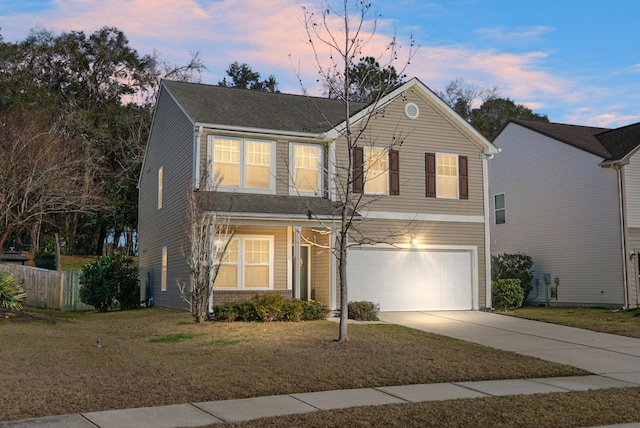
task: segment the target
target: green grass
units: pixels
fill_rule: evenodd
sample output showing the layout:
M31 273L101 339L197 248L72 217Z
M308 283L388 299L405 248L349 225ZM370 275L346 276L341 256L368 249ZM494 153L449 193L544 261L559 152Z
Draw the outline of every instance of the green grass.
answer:
M600 332L620 335L637 338L640 338L640 309L626 310L598 308L570 307L523 307L506 313L500 312L495 312L502 314L523 318L587 329Z
M389 324L349 325L349 343L336 343L338 325L330 321L254 323L192 323L190 314L153 308L122 312L83 313L76 319L58 318L53 322L3 322L0 326L0 357L6 369L1 376L0 401L0 421L115 409L143 407L316 391L411 384L581 375L585 371L499 350ZM103 348L95 347L99 337Z
M150 339L149 342L152 343L173 343L180 342L185 340L192 339L197 336L194 334L176 333L178 334L173 334L167 335L163 337Z

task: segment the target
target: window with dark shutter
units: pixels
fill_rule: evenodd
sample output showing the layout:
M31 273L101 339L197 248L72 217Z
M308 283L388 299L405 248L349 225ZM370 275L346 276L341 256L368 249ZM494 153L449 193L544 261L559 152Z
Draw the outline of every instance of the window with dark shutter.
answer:
M468 181L468 160L467 156L459 156L459 195L460 199L469 199L468 186L469 182Z
M426 197L436 197L436 167L435 162L436 158L435 153L425 153L425 166L426 188Z
M353 150L353 193L362 193L364 185L364 149L361 147L355 147Z
M390 170L389 179L389 195L400 195L399 184L399 150L389 150L389 172Z

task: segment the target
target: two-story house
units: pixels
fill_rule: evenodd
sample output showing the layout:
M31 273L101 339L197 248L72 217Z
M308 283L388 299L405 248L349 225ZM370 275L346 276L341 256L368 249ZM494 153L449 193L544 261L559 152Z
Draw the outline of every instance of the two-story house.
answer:
M549 304L624 307L637 307L640 237L640 123L614 129L520 120L510 120L494 141L502 153L490 161L490 190L492 195L491 254L524 252L534 260L535 287L528 297L531 302Z
M335 234L348 155L344 136L345 108L340 100L245 90L200 84L164 81L161 86L139 182L139 269L142 292L158 306L185 309L177 284L190 281L184 254L187 244L186 204L188 192L197 192L201 207L233 226L234 234L214 285L213 303L249 298L258 293L281 293L288 297L319 300L336 309L339 305L339 284L334 254ZM369 244L349 248L347 271L350 300L368 300L380 304L381 310L421 310L476 309L490 306L488 196L487 159L498 151L415 77L373 105L353 104L350 122L356 130L367 126L354 152L355 178L353 190L367 201L355 216L354 243L364 237ZM199 181L204 167L216 178L216 186Z

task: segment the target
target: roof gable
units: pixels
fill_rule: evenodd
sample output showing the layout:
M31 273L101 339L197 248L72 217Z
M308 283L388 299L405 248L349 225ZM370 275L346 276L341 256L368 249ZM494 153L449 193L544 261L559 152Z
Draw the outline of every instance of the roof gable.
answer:
M629 155L635 152L640 145L640 122L631 125L603 132L597 135L598 139L604 147L606 147L611 155L609 160L622 160Z

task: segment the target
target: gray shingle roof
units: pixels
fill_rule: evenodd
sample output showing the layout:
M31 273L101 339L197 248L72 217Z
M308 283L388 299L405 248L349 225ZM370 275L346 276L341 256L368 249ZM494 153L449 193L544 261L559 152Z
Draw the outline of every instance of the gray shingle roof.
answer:
M542 134L570 145L587 152L606 159L610 157L610 153L602 144L596 136L601 133L610 129L602 128L563 124L525 120L513 119L509 122L512 122Z
M292 196L264 194L253 194L234 192L224 192L202 191L198 193L199 203L202 210L215 212L232 213L240 217L244 215L254 216L258 214L262 216L267 215L271 217L280 217L284 219L296 218L321 219L331 219L340 215L341 204L324 198L316 197Z
M165 80L163 83L196 123L200 123L247 128L254 128L288 132L321 133L329 130L344 121L344 105L340 100L280 93L272 93L210 85ZM359 103L352 103L352 114L362 109L366 105Z
M640 144L640 122L638 123L604 132L597 136L598 140L607 148L611 155L611 160L620 160L635 150Z

